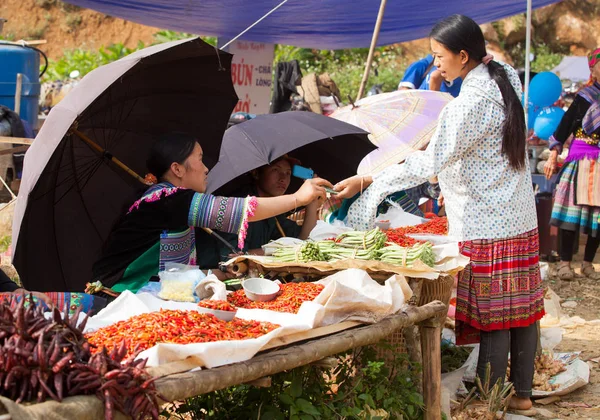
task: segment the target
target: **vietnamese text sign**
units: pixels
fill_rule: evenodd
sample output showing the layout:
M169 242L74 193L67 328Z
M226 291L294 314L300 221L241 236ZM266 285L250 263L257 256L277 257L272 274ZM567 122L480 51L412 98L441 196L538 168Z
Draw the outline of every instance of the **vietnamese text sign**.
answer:
M228 50L233 55L232 68L232 80L237 94L240 99L233 112L244 112L254 114L263 114L269 112L272 82L272 67L274 55L274 44L268 44L239 40L229 45Z

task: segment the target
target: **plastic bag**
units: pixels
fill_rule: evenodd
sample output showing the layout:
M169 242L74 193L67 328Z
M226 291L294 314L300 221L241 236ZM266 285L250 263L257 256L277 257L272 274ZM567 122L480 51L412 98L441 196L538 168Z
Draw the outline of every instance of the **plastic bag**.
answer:
M389 220L391 228L395 228L407 226L412 226L416 225L421 224L427 221L427 220L404 211L399 205L388 200L387 202L391 204L391 206L387 212L378 216L377 220Z
M167 263L165 266L165 271L159 272L160 284L160 291L157 296L162 299L183 302L194 302L199 301L195 295L195 290L196 286L201 279L205 277L203 273L198 266L192 266L180 264Z
M279 247L284 246L298 246L303 245L304 241L300 239L291 237L283 237L277 240L273 241L261 246L264 252L264 255L269 256L273 254Z
M332 224L319 220L316 225L310 233L309 238L314 241L319 241L324 240L330 238L335 238L344 232L348 232L353 230L353 229L343 224L343 222L337 220Z
M209 298L212 300L227 300L227 293L225 284L219 280L216 276L211 274L204 279L199 282L195 288L196 294L199 299L204 299Z

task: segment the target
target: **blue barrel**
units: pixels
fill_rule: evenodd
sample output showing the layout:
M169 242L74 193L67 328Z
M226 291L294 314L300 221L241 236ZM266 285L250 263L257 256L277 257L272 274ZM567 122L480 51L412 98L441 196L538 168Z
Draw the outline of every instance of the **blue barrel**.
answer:
M16 45L4 44L0 43L0 104L8 107L14 111L17 75L19 73L23 74L23 80L21 98L20 117L25 120L35 129L37 126L39 103L40 87L39 75L40 69L40 58L38 52L33 49Z

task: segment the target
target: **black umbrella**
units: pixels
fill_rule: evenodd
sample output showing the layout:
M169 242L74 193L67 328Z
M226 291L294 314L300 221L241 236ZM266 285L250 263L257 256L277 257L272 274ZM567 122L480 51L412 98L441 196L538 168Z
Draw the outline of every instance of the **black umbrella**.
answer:
M145 187L142 178L147 172L145 161L154 139L168 132L178 131L193 134L201 140L207 165L216 164L224 130L237 100L230 73L231 55L220 51L197 38L149 47L91 72L53 109L25 158L24 171L13 227L14 263L26 289L43 291L83 291L86 283L92 279L92 265L100 255L102 246L117 220Z
M335 183L355 174L358 166L363 157L376 148L369 140L367 132L357 127L341 121L311 112L290 111L276 114L261 115L249 121L230 127L225 133L218 162L209 174L207 191L227 195L233 193L250 181L248 172L261 166L269 164L285 154L289 153L295 158L301 161L303 166L310 167L319 176ZM295 181L293 188L299 186L299 181Z

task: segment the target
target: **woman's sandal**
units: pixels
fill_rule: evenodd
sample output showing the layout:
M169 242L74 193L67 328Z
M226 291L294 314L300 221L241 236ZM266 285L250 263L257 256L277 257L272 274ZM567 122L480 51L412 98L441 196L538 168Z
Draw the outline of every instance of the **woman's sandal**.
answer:
M569 281L581 277L569 266L571 265L562 265L558 267L557 276L560 280Z
M600 280L600 272L596 271L593 265L585 265L587 266L582 266L582 267L581 271L583 275L589 279L594 280Z

